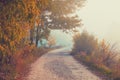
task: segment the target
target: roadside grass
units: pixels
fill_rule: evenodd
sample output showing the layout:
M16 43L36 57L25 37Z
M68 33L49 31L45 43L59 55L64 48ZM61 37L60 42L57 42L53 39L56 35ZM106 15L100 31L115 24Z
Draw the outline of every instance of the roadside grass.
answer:
M15 56L17 60L16 70L17 74L16 79L14 80L23 80L24 77L28 75L26 74L30 71L29 70L31 63L33 63L35 61L44 54L51 50L52 49L46 48L44 48L40 47L42 48L31 47L31 50L30 47L25 48L23 51L22 49L22 54L18 55L17 53L17 57Z
M92 71L93 73L102 78L102 80L120 80L120 63L119 62L114 64L111 63L110 65L105 65L104 62L96 60L101 58L99 57L88 55L84 53L84 56L82 51L82 53L78 53L74 55L72 55L75 59L84 65L88 67L88 69Z

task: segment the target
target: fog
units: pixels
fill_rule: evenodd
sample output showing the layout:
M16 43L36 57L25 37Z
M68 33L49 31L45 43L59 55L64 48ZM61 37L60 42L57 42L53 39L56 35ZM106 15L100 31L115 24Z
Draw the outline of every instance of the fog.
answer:
M85 5L85 6L81 8L81 9L76 12L80 19L82 19L82 23L84 24L80 29L79 27L80 31L85 30L86 30L90 33L96 36L99 40L104 39L112 44L115 43L117 43L117 46L120 42L120 8L119 10L120 6L120 0L87 0L84 5ZM54 32L53 30L52 34L56 37L57 41L57 43L62 44L71 44L69 43L73 41L72 40L70 36L69 37L67 33L66 35L62 32L56 31Z
M89 32L93 34L99 38L99 39L103 39L103 38L107 40L108 42L115 43L120 43L120 30L119 32L120 28L120 8L119 10L120 6L120 0L87 0L84 7L82 8L81 9L81 10L76 12L82 20L82 22L84 25L83 27Z

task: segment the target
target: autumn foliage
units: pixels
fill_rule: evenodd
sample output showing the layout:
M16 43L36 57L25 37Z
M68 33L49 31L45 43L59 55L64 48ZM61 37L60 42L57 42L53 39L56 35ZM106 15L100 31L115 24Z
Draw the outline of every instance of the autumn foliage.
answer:
M40 9L38 5L39 5L37 0L29 0L31 1L25 0L0 0L0 80L14 80L15 76L16 76L16 72L15 68L17 67L17 63L15 58L18 56L15 55L18 54L22 55L23 52L21 52L20 53L20 49L21 49L27 46L24 45L28 45L26 39L29 31L33 26L35 23L39 22L39 19L36 17L39 17L40 13ZM20 63L22 63L22 60L19 60L19 64ZM18 55L19 58L16 59L19 59L21 57L19 56ZM24 53L28 53L30 52L26 52Z
M22 69L27 63L32 61L34 57L34 55L38 55L39 54L34 54L37 50L33 50L36 49L39 42L40 41L44 38L45 39L47 39L49 35L51 29L64 29L62 30L71 29L77 27L81 25L81 21L79 20L77 16L75 16L69 17L68 15L72 13L77 9L75 8L81 7L84 0L58 0L60 1L54 0L0 0L0 80L14 80L18 76L20 71L22 71ZM42 48L41 50L40 48L39 53L41 53L41 54L45 52ZM49 15L45 15L45 13L52 13ZM51 21L51 22L48 21L52 20ZM34 44L34 48L33 46ZM35 46L36 44L36 48ZM27 60L26 58L27 56Z

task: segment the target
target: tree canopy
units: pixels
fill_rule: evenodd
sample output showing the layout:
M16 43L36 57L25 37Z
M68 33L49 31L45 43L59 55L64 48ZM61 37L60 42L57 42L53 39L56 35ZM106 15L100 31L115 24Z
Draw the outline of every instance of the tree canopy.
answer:
M69 16L72 14L77 10L75 9L81 8L82 5L85 0L78 0L80 1L76 0L54 0L50 1L48 6L47 11L51 14L47 16L49 20L48 19L48 24L47 24L49 28L56 29L70 29L80 26L81 25L80 21L82 21L77 18L79 17L75 15L73 16ZM52 21L49 21L50 20Z
M43 4L41 6L41 12L42 10L40 17L40 21L41 21L39 25L31 30L31 35L32 35L31 39L31 43L34 43L34 39L36 41L36 45L38 45L38 41L41 41L42 37L47 39L51 29L61 29L65 31L68 30L72 30L74 28L81 26L81 20L77 18L79 17L75 15L71 15L73 16L70 15L74 13L76 9L80 8L82 5L82 3L86 0L70 0L72 1L68 0L45 0ZM46 31L47 31L49 31L42 36L41 34ZM44 3L48 2L47 3L47 4ZM44 30L43 28L44 26ZM45 36L47 37L44 37Z
M1 46L0 51L3 48L12 49L14 49L12 48L16 46L16 44L18 44L21 40L22 39L25 37L28 31L34 24L38 19L37 20L37 16L39 16L40 12L40 10L38 6L37 6L38 4L36 0L29 0L31 1L23 0L0 0L0 48Z

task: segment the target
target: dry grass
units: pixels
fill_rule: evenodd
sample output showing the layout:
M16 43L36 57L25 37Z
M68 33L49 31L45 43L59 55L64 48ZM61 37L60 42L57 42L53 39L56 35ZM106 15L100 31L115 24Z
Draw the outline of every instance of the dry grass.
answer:
M118 53L116 51L115 45L111 45L109 44L104 40L102 40L102 41L98 43L97 40L94 39L97 39L87 33L83 33L79 36L74 36L74 47L72 53L71 53L75 58L91 68L92 69L93 69L98 72L100 72L100 74L102 74L110 78L108 80L112 79L116 80L120 80L120 60L118 59L116 59L116 57ZM92 45L92 49L91 47Z
M32 47L32 48L31 47L26 47L24 50L22 50L23 54L19 55L18 57L15 58L17 59L16 71L17 71L18 75L17 75L16 80L20 80L27 75L26 74L28 73L29 70L29 65L35 61L36 59L38 59L39 57L48 52L50 49L44 49L44 48L36 48L36 47ZM30 48L31 48L31 49Z
M20 49L15 52L11 59L10 63L8 64L2 64L1 68L0 66L1 70L0 68L1 72L0 70L0 80L22 80L22 76L23 78L28 71L29 71L28 68L29 70L28 66L38 58L48 51L50 50L48 49L41 48L37 48L34 46L25 46L25 47Z

